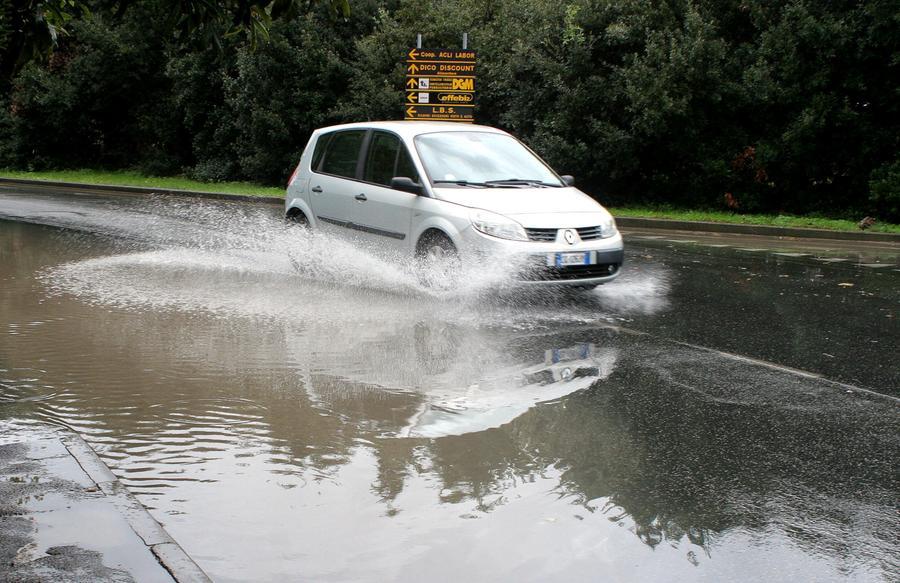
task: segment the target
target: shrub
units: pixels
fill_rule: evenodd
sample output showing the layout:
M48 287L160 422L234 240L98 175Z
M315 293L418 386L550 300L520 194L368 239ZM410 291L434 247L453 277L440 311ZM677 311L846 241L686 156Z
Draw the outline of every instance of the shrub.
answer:
M873 171L869 183L871 202L876 206L878 218L892 222L900 222L900 158L891 163L884 165Z

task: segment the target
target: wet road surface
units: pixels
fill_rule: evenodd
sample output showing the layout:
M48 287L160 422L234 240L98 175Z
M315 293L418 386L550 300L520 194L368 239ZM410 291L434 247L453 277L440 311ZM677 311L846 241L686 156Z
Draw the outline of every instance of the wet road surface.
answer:
M897 247L739 238L633 233L627 239L627 269L616 282L584 294L495 292L496 270L469 273L463 285L437 293L402 266L282 225L276 208L181 200L19 193L0 189L0 225L0 418L60 423L76 429L215 581L549 580L888 581L899 571L897 531L900 372L897 363L900 274Z

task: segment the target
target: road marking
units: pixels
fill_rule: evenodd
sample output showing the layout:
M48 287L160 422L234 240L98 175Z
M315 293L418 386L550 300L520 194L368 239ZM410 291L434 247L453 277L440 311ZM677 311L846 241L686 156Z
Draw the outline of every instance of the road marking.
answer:
M738 250L742 251L753 252L763 252L768 251L767 249L755 248L739 248Z
M882 268L893 267L895 266L892 264L869 263L865 264L861 263L856 266L871 268L876 269Z
M848 259L842 258L820 258L818 257L814 259L818 260L817 261L830 263L845 262L849 261Z
M727 352L716 349L681 341L647 332L625 327L610 324L605 327L618 331L638 336L648 337L656 340L686 347L705 352L718 355L724 358L770 369L805 378L822 382L844 391L850 391L864 393L868 395L900 404L900 397L880 393L875 390L830 379L819 373L815 373L755 358Z
M775 252L774 255L782 256L787 257L807 257L812 255L808 253L785 252Z

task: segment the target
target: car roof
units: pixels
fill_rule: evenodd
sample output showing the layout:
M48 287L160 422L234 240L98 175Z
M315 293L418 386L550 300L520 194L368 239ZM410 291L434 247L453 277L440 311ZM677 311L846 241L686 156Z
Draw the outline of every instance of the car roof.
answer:
M494 127L455 122L419 121L372 121L344 124L320 128L315 131L317 135L337 130L370 129L391 131L407 139L423 134L437 132L472 131L505 134L507 133Z

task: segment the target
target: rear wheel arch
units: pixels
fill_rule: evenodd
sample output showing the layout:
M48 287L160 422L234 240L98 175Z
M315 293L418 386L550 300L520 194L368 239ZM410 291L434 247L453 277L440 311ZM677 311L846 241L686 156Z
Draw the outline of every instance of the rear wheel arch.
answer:
M297 207L292 207L288 209L285 215L285 218L288 222L295 223L302 225L309 225L310 223L309 219L305 212L301 209Z

